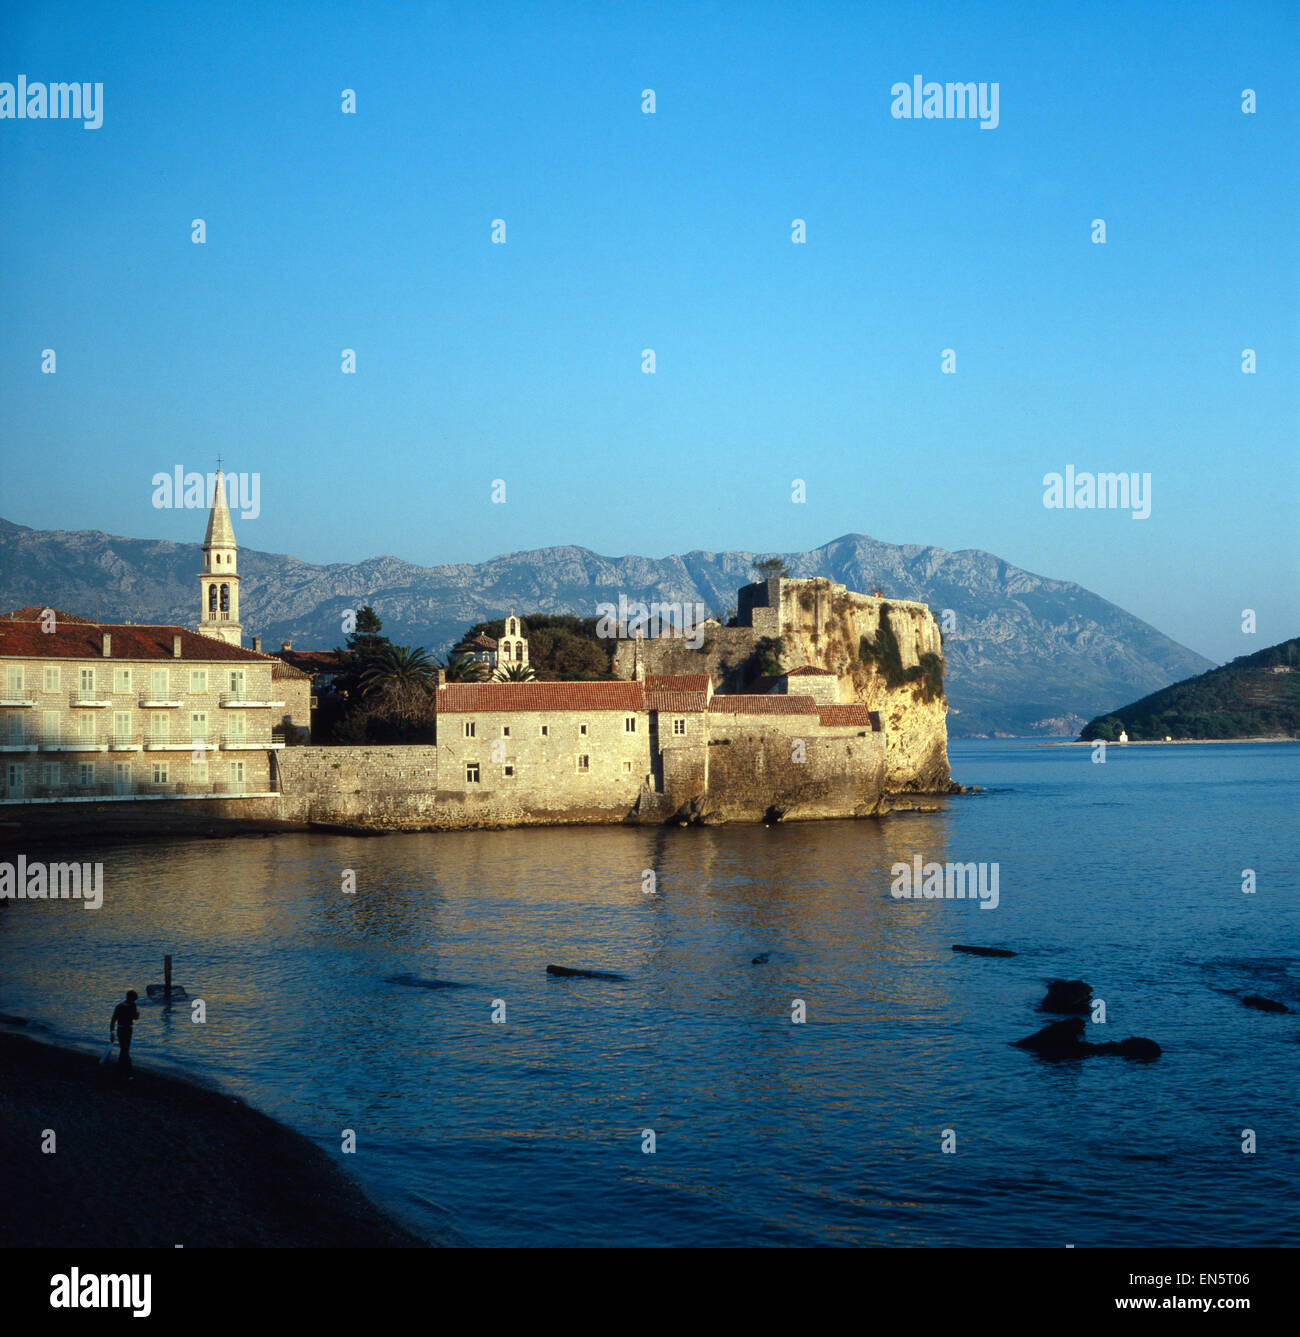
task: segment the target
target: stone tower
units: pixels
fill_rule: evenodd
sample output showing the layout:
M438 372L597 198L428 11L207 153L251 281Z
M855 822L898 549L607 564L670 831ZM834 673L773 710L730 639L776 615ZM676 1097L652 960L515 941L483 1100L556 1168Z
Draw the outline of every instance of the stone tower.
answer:
M520 622L512 610L505 619L503 635L498 642L496 665L499 672L503 672L513 666L528 667L528 641L521 633Z
M204 568L200 574L201 594L201 613L197 630L206 635L237 645L242 644L242 628L239 618L237 548L226 498L224 476L219 466L216 476L214 496L204 540Z

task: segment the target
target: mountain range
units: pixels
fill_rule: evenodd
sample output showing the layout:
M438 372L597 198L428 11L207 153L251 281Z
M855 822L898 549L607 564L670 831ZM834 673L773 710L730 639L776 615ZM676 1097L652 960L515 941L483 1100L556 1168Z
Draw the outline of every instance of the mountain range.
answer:
M1087 720L1214 665L1080 584L1034 575L984 551L891 545L852 533L808 552L782 554L792 576L830 578L852 589L927 602L944 624L950 735L1075 735ZM481 563L422 567L388 555L359 562L316 565L285 555L239 550L241 616L246 638L260 634L265 648L332 648L342 643L344 613L368 602L376 609L391 640L443 652L473 623L513 610L596 616L596 604L619 599L700 602L711 614L733 608L737 589L755 578L752 552L694 552L660 558L602 556L579 546L557 546L499 556ZM97 531L41 531L0 519L0 612L35 603L107 621L195 623L197 612L201 545L117 537Z

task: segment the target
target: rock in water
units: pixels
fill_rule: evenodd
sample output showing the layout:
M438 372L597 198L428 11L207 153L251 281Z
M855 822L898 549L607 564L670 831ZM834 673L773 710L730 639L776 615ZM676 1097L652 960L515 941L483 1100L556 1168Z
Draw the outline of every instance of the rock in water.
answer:
M603 972L577 968L568 968L548 963L547 970L548 974L561 977L579 977L610 981L623 981L625 977L615 973Z
M765 952L755 956L752 960L751 964L765 964L769 962L770 958L770 952Z
M411 987L430 989L457 988L466 986L456 982L420 978L408 973L387 978L385 982Z
M1288 1013L1292 1010L1283 1003L1257 995L1246 995L1242 999L1243 1004L1254 1009L1274 1013Z
M953 945L951 951L989 957L1014 957L1018 954L1011 950L969 945Z
M1012 1043L1017 1047L1029 1050L1049 1059L1075 1059L1101 1054L1113 1054L1135 1059L1154 1059L1162 1053L1160 1046L1153 1041L1142 1037L1131 1037L1119 1042L1090 1043L1084 1040L1085 1024L1081 1018L1071 1017L1050 1024L1034 1034Z
M1089 984L1081 980L1071 980L1053 979L1048 982L1048 992L1044 999L1038 1006L1038 1011L1062 1014L1086 1015L1091 1012L1092 1000L1092 990Z

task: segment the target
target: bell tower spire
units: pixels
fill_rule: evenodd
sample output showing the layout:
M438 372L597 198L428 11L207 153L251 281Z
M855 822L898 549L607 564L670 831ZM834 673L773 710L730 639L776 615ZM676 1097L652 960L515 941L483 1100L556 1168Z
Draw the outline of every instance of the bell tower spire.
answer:
M242 628L239 618L237 549L226 496L224 475L218 461L212 502L204 540L204 567L200 574L201 598L200 621L196 628L202 633L236 645L242 644Z

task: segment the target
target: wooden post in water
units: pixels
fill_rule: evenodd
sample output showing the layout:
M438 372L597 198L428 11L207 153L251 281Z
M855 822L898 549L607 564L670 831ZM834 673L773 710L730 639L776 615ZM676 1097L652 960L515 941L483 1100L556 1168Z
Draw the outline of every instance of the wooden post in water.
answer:
M171 955L165 955L164 962L164 1000L170 1001L172 989L172 959Z

